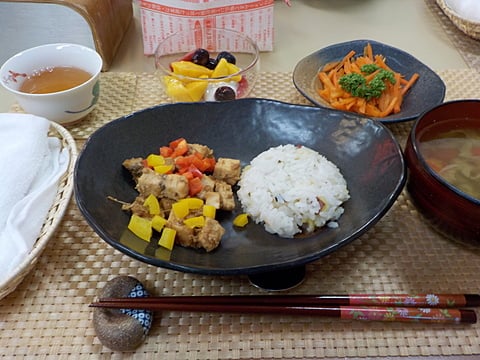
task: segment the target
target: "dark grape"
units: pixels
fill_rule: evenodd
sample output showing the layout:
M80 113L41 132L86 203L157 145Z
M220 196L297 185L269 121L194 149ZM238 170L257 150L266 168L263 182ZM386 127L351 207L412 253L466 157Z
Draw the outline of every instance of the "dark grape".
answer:
M214 96L215 100L220 101L233 100L237 97L236 96L234 89L228 86L220 86L220 87L216 89Z
M218 63L218 60L219 62L221 58L223 58L228 62L232 64L236 64L236 59L234 55L227 51L223 51L218 54L216 59Z
M209 59L206 65L205 65L208 69L213 70L214 70L217 64L217 60L213 58L209 58Z
M201 48L197 48L199 49L196 49L192 56L192 57L191 61L196 64L204 66L206 66L209 61L210 57L209 52L205 49Z

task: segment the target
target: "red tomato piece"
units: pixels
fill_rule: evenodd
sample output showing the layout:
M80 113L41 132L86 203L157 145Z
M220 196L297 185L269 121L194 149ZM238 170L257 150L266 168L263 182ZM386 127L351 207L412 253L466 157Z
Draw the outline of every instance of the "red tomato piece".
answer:
M189 195L193 197L201 191L203 187L203 185L200 178L196 177L192 178L194 179L189 180Z
M203 173L196 167L192 164L191 164L188 169L188 172L192 173L193 177L200 178L203 176Z
M160 149L159 153L164 157L171 157L172 153L173 153L173 149L167 146L161 146Z
M183 156L179 156L175 158L175 164L176 166L179 170L188 168L191 163L188 158L188 157Z
M173 152L171 156L173 158L177 158L175 157L181 156L187 153L188 151L188 144L184 138L182 142L181 140L173 150Z
M181 142L185 142L187 141L183 138L179 138L175 140L174 140L169 143L169 147L172 149L175 149Z
M182 173L180 174L182 175L189 181L193 179L194 178L193 174L187 171L185 171Z
M213 172L213 171L215 167L216 162L215 158L211 157L213 158L204 158L203 161L205 170L202 171L206 172Z
M205 171L204 166L203 160L200 158L194 155L190 159L192 167L193 166L202 172L204 172Z

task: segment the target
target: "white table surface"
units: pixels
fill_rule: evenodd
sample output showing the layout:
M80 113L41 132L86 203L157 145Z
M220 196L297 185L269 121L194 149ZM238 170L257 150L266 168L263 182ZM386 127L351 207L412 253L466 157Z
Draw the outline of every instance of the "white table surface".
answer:
M373 39L405 50L430 67L435 70L467 68L467 65L423 0L292 0L292 7L287 7L282 1L275 1L274 19L275 35L274 51L261 53L261 71L290 72L301 58L321 48L335 43L358 39ZM152 57L143 56L143 48L140 21L138 11L134 8L134 18L122 42L121 46L109 71L116 72L152 72L154 68ZM2 29L18 27L16 43L22 43L22 36L28 36L31 43L37 33L34 29L28 29L28 21L21 24L15 21L16 17L14 2L11 6L3 5L2 12L11 9L12 14L6 18L11 20L11 24L2 22ZM14 98L1 87L0 92L0 112L8 112L14 102ZM25 17L38 18L39 13L21 14ZM4 47L0 47L0 58L5 58Z

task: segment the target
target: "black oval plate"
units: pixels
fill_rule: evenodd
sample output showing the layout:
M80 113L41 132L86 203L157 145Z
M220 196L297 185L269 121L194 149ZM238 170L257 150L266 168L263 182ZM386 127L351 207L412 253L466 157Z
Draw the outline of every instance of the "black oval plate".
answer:
M374 54L382 54L386 59L387 63L394 71L399 72L409 79L415 71L420 75L418 80L405 96L400 112L383 118L373 118L379 121L386 123L401 122L415 119L423 112L443 102L445 96L446 88L442 80L435 72L411 55L402 50L393 47L373 40L355 40L329 46L311 54L299 61L293 72L293 81L295 86L300 93L315 105L333 110L318 94L317 89L321 87L316 73L327 63L341 60L347 53L353 50L359 55L363 54L364 47L369 43L371 43Z
M399 145L385 126L373 120L315 107L295 105L264 99L244 99L222 103L176 103L149 108L113 121L93 133L86 143L77 161L74 175L76 200L80 210L94 230L110 245L131 257L156 266L187 272L206 274L250 274L277 270L305 264L328 254L358 237L375 224L387 211L401 192L405 182L405 166ZM220 221L227 230L219 247L211 253L177 246L170 252L137 238L127 230L129 214L121 210L119 204L106 198L110 196L130 202L137 196L130 174L121 166L124 159L140 156L144 157L180 136L193 143L206 144L214 150L216 156L239 158L244 166L255 156L271 147L289 143L302 145L315 149L336 164L345 176L351 195L337 229L326 228L311 236L298 239L286 239L267 233L262 226L252 222L242 229L232 227L233 217L241 211L239 207L232 213L220 213Z

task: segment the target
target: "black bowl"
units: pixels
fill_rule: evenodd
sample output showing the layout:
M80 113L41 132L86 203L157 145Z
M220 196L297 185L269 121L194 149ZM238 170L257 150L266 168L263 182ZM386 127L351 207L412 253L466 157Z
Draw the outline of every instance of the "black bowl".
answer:
M299 92L315 105L332 109L318 94L317 90L321 87L316 73L328 63L341 60L347 53L353 50L358 54L363 54L364 47L369 43L371 43L374 54L381 54L385 56L387 63L394 71L399 72L408 79L415 73L419 73L419 78L405 96L400 112L383 118L375 118L376 120L387 123L391 123L412 120L428 109L443 102L446 89L445 85L439 76L427 66L411 55L400 49L372 40L355 40L328 46L303 58L296 66L293 73L293 82Z
M229 102L193 103L180 103L156 106L115 120L96 131L85 144L75 168L75 193L78 206L88 222L100 237L113 247L134 258L149 264L185 272L204 274L256 274L300 266L326 255L357 238L375 224L392 205L404 186L406 169L399 145L390 132L380 123L369 119L315 107L295 105L263 99L242 99ZM137 238L126 229L130 214L121 210L119 204L106 198L110 196L123 201L131 202L137 196L130 174L121 166L124 159L145 155L158 151L159 147L179 137L185 137L189 142L205 144L212 148L217 156L239 158L244 166L255 156L271 147L289 143L300 144L315 149L336 164L345 175L352 199L347 201L337 229L325 228L310 236L298 239L286 239L267 233L262 226L251 223L241 230L232 227L232 219L242 210L238 208L232 213L222 214L220 220L226 231L219 248L209 253L199 250L177 246L170 252Z

